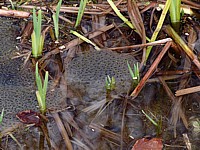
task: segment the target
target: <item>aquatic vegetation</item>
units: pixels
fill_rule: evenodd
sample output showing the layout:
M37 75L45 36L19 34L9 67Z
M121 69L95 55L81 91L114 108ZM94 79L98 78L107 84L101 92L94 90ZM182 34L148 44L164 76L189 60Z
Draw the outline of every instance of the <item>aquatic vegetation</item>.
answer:
M156 40L157 36L161 29L163 24L168 11L172 0L167 0L165 4L165 6L163 10L160 18L156 28L151 38L150 42L154 42ZM148 46L146 52L146 60L147 60L152 48L152 46Z
M41 33L41 29L42 17L42 13L40 9L38 12L38 17L36 16L36 12L34 8L33 10L33 25L34 29L32 35L31 34L32 44L32 51L33 57L37 58L37 57L41 56L43 48L44 42L44 37Z
M46 111L46 95L47 91L48 79L48 73L46 70L45 76L44 83L42 86L42 81L40 75L39 76L38 65L38 61L36 64L35 77L36 75L36 82L38 90L36 91L36 95L38 102L41 113L44 114Z
M147 119L149 119L149 120L156 128L157 129L157 135L159 135L161 133L161 128L162 128L162 118L160 120L158 118L156 118L156 116L153 115L151 112L151 116L153 116L154 117L154 119L152 118L148 114L144 112L144 110L142 110L142 112L146 116ZM154 120L154 119L156 119ZM156 120L156 121L155 121Z
M92 48L88 51L81 54L78 54L77 57L73 58L66 69L65 76L67 80L69 85L80 92L87 95L92 99L97 99L101 100L106 97L104 97L106 93L105 82L105 78L108 74L111 77L115 77L116 83L115 91L121 93L125 93L131 87L131 83L132 79L129 72L127 65L127 59L131 66L133 66L136 62L136 61L134 57L130 55L122 54L117 53L112 51L106 50L97 51Z
M139 63L134 64L134 72L132 69L128 61L127 62L127 63L130 74L131 75L134 86L138 86L136 85L138 84L140 80L139 67Z
M56 8L56 13L54 13L52 17L53 17L54 25L54 27L55 35L58 42L59 34L59 17L60 9L62 2L62 0L59 0L58 4Z
M111 91L115 89L116 83L115 79L112 75L111 79L109 75L108 75L105 80L106 82L106 90L110 90Z
M2 123L4 114L4 107L1 112L0 119L0 125Z
M172 0L171 3L170 8L169 6L170 18L171 22L174 29L178 32L180 25L180 13L181 15L180 10L181 10L180 8L181 0Z
M81 0L80 3L78 14L75 25L75 29L78 25L79 27L80 21L81 23L82 16L83 16L86 5L86 3L89 1L87 0Z
M9 0L10 3L13 10L15 9L14 5L12 1L13 0Z

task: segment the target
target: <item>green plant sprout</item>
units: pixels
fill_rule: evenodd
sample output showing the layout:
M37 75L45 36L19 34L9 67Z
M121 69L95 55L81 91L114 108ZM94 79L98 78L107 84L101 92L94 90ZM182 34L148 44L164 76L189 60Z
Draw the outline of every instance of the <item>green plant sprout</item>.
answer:
M0 119L0 125L2 123L4 114L4 107L1 112Z
M113 77L109 78L111 77L108 75L105 80L106 82L106 90L110 90L111 91L115 89L116 83L115 78Z
M9 0L9 1L11 4L12 10L15 10L14 4L13 4L12 0Z
M52 17L53 17L54 27L55 35L58 42L59 34L59 15L62 2L62 0L59 0L59 1L56 8L56 13L54 13Z
M89 1L87 0L81 0L80 3L78 14L75 25L75 29L78 25L79 27L80 21L81 23L82 16L83 16L86 5L86 3Z
M156 126L157 131L157 135L159 135L161 133L162 123L162 117L161 120L159 120L153 115L152 115L156 120L155 122L149 115L144 112L144 110L142 110L142 113L146 116L147 120L148 118L150 122L155 126ZM157 122L156 123L156 121L157 121Z
M36 95L38 102L40 110L41 113L44 114L45 114L46 110L46 95L47 91L48 79L48 71L46 71L45 76L44 83L42 86L42 81L40 75L39 76L38 65L38 61L36 64L35 77L36 75L36 83L38 90L36 91Z
M128 60L127 62L128 68L134 84L134 86L138 84L140 80L139 67L139 63L134 64L134 72L132 69L129 63L128 64Z
M34 29L32 35L31 34L32 44L32 51L33 57L37 58L37 57L41 56L43 48L44 42L44 37L41 33L41 29L42 17L42 13L40 9L38 12L38 17L36 16L36 12L34 7L33 12L33 25Z

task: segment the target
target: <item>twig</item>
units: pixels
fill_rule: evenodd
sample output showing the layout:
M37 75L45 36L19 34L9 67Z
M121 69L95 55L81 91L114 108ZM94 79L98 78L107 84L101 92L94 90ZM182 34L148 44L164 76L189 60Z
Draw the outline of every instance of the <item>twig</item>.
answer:
M54 118L57 124L59 130L63 138L67 148L67 150L73 150L73 148L70 140L68 135L62 122L58 114L59 113L52 113L52 115Z
M30 12L21 11L15 10L8 10L0 9L0 16L12 17L17 18L28 18L30 16Z
M186 89L177 90L175 96L180 96L193 93L198 92L200 91L200 86L194 86L196 87L184 88Z
M164 39L152 42L144 44L140 44L127 46L119 47L108 48L106 49L113 50L120 50L127 49L140 48L148 46L160 45L171 41L173 40L171 38L167 38L165 39Z

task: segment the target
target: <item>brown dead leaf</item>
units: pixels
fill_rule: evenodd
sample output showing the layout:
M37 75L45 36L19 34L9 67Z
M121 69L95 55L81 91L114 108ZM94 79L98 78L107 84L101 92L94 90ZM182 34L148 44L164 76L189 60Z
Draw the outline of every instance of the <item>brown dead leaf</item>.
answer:
M163 146L162 141L162 139L157 138L153 138L149 140L150 139L143 138L138 140L137 140L132 149L133 150L162 150Z

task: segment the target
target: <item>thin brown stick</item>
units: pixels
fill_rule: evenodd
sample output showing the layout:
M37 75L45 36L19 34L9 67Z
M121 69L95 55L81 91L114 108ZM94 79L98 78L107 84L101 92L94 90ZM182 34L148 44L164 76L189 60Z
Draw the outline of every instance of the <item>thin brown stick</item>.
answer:
M113 50L120 50L127 49L140 48L150 46L161 45L171 41L173 40L171 38L167 38L165 39L164 39L152 42L144 44L140 44L127 46L119 47L108 48L106 49Z
M59 113L52 113L52 115L54 118L57 124L59 130L63 138L67 148L67 150L73 150L72 144L67 133L63 124L58 114Z
M92 123L88 126L90 127L101 133L101 135L108 139L109 139L113 142L119 145L120 145L121 142L119 141L123 140L123 144L127 143L126 142L125 140L127 139L121 139L121 136L118 134L106 129L101 126L94 123Z
M156 68L158 65L160 61L164 55L170 47L172 43L173 42L167 42L166 44L156 59L153 63L150 68L145 75L141 80L140 82L131 94L131 96L134 96L134 98L137 97L137 96L144 86L147 81L153 73Z
M198 92L200 91L200 86L194 86L196 87L192 87L179 90L176 91L175 96L180 96L193 93Z
M28 18L30 16L30 12L21 11L15 10L8 10L0 9L0 16L12 17L17 18Z

